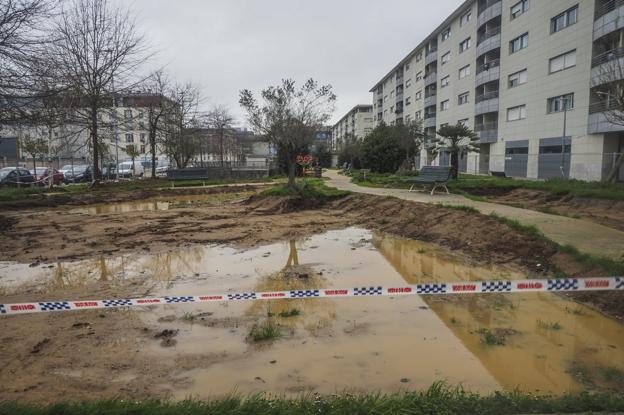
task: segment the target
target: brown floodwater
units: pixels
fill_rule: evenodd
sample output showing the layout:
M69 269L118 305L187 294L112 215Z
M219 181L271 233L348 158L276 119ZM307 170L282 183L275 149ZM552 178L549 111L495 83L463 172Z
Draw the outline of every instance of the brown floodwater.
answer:
M327 298L166 306L136 311L148 325L160 329L179 329L176 346L164 348L156 341L144 351L158 359L171 359L181 356L198 357L197 369L176 373L186 386L171 391L176 398L218 396L235 391L246 394L263 391L290 394L305 392L332 393L338 391L393 391L428 387L434 381L441 380L483 393L501 389L558 393L572 391L621 387L624 370L624 328L618 323L590 309L550 293L525 293L434 297ZM381 235L355 227L302 239L242 250L220 246L193 246L162 253L136 254L33 267L22 264L0 263L0 287L7 292L82 287L100 281L110 284L143 277L151 295L209 294L231 291L274 290L399 284L438 281L520 278L525 276L514 269L473 263L467 258L424 243ZM279 328L281 337L271 342L255 343L248 338L253 327L269 321ZM291 317L279 317L280 312L297 309L301 314Z

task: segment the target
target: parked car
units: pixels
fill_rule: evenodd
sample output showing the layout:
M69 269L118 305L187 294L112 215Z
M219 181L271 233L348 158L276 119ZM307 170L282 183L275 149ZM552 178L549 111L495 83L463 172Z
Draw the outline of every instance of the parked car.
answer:
M166 176L167 173L170 168L170 166L168 165L160 165L156 167L155 171L157 176Z
M126 162L119 163L118 167L119 177L142 177L144 173L143 165L139 162L135 160L134 167L133 171L133 165L132 161L124 161Z
M102 167L102 179L107 180L113 180L117 178L116 173L116 166L114 163L110 163L105 165Z
M31 173L27 169L10 167L0 169L0 187L32 187L35 183L35 179Z
M64 174L64 182L69 183L90 182L92 179L92 166L88 165L74 165L68 172Z
M30 171L39 185L45 185L49 184L48 180L49 174L49 168L45 167L38 167L35 169ZM52 176L54 185L60 185L64 180L64 174L59 171L55 169L52 169Z

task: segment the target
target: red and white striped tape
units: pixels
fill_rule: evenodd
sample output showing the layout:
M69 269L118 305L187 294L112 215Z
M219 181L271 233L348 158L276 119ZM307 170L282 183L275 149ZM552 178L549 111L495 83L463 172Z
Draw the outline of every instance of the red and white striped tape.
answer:
M332 298L378 296L431 295L446 295L490 293L547 292L571 292L617 290L624 290L624 277L545 279L487 281L432 283L390 287L376 286L368 286L340 289L314 289L262 292L245 292L218 294L179 296L169 296L148 298L68 301L46 301L26 303L0 304L0 315L24 314L46 312L147 306L152 305L168 305L211 302L250 300L256 301L262 300L318 298Z

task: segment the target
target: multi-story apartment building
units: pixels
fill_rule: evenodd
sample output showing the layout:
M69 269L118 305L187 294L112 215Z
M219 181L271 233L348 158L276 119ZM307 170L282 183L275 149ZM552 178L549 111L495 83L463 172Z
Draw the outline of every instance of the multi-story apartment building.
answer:
M374 124L373 105L357 105L353 108L337 122L332 129L332 148L335 150L341 147L347 138L362 139L373 130Z
M624 1L617 0L467 0L455 11L372 88L375 122L395 123L422 120L425 134L432 138L443 124L464 123L478 133L481 153L469 154L460 161L460 171L487 175L490 171L505 171L509 176L535 178L571 177L586 180L600 180L605 178L624 149L624 127L607 122L608 98L598 74L610 63L624 57ZM419 164L448 164L448 156L444 151L434 158L422 150ZM624 180L624 168L618 178Z

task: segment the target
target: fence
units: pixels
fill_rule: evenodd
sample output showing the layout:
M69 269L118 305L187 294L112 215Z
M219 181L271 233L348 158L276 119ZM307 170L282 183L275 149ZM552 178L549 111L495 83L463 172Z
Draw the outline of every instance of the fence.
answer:
M606 179L612 171L624 153L563 153L563 158L561 152L545 152L537 154L529 154L521 151L513 152L508 150L508 154L502 155L478 155L470 154L461 159L459 165L460 172L477 175L487 175L493 172L503 172L510 177L540 179L569 178L587 181L601 181ZM624 163L622 163L615 175L615 180L624 182ZM450 157L439 157L440 164L445 165L450 164Z

